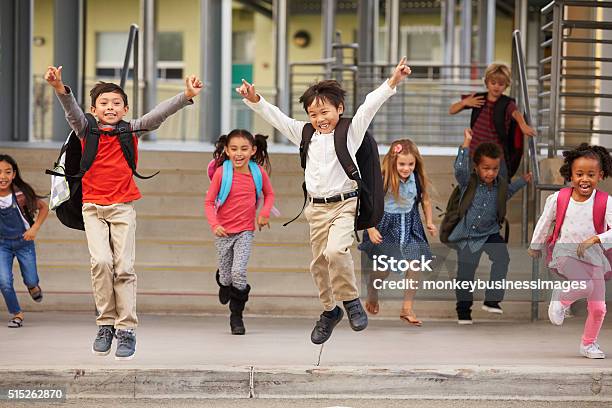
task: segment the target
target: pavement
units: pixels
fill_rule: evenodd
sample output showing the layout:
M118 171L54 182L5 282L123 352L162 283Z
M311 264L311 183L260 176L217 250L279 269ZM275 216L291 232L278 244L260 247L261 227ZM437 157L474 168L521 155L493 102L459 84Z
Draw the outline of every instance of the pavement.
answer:
M115 361L112 354L101 358L92 354L91 347L96 331L93 313L29 312L21 329L0 328L0 343L4 352L0 364L0 391L12 388L62 388L68 399L210 398L379 399L450 399L612 402L612 324L605 322L599 340L602 349L610 354L610 359L590 360L580 356L578 350L584 317L572 317L560 328L543 321L533 323L510 320L506 317L487 320L476 320L474 326L459 326L452 320L425 320L423 327L409 327L397 319L372 318L365 332L353 332L345 319L335 330L331 339L321 348L310 343L309 337L315 318L246 316L247 335L231 336L226 316L139 315L140 324L137 330L137 353L132 361Z

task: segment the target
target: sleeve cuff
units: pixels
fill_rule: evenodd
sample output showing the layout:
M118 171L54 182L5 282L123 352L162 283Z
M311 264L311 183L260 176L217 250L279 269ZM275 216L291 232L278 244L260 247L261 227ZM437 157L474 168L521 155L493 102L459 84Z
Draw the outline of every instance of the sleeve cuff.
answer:
M242 99L243 103L244 103L251 108L256 110L262 108L260 107L264 105L262 104L266 102L266 101L264 97L262 95L258 94L256 95L258 95L260 99L259 101L254 103L245 98Z
M393 94L397 93L397 86L394 88L393 88L389 85L389 81L387 78L379 88L384 89L386 93L388 93L391 95L395 95Z

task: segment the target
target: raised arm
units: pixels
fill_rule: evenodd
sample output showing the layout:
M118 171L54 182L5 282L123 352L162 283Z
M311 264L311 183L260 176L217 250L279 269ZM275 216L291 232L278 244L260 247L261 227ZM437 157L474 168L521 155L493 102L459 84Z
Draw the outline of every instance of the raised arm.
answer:
M203 88L203 84L197 77L192 75L185 79L186 86L184 91L177 95L164 101L159 104L149 112L139 119L132 120L131 123L133 129L137 130L141 129L151 131L159 128L164 121L170 116L187 106L193 104L193 97L197 96Z
M256 93L255 86L243 79L240 87L236 88L237 93L243 97L243 102L251 109L258 114L268 123L289 139L293 144L300 146L302 130L306 122L296 120L287 116L277 107L269 103L260 95Z
M403 57L395 68L391 76L379 87L367 95L364 102L357 110L351 122L351 131L349 134L355 147L359 147L363 141L364 135L375 115L387 99L396 93L396 88L399 83L411 74L411 70L406 61L406 57Z
M463 144L459 148L457 156L454 165L455 177L458 183L462 186L467 186L469 182L470 174L470 164L469 147L472 137L472 130L468 128L464 130L464 140Z
M87 121L83 112L76 101L72 92L71 89L64 84L61 77L62 66L57 67L49 66L44 76L45 80L54 88L56 95L64 110L66 119L68 122L70 127L74 130L78 137L83 138L87 124Z

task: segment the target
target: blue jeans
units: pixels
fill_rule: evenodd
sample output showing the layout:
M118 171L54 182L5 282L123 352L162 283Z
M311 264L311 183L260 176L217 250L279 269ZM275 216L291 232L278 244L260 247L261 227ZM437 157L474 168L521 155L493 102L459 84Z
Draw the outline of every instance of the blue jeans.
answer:
M11 314L15 314L21 311L13 285L13 261L16 256L17 258L24 283L29 289L38 286L39 280L36 264L36 255L34 241L27 241L22 238L17 239L0 239L0 289L7 305L8 310Z

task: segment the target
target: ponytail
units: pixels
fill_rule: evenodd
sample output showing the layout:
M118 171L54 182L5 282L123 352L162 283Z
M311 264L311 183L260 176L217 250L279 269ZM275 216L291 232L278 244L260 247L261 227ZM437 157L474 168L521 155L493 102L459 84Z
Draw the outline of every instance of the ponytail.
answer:
M257 134L254 136L255 146L257 149L253 159L258 165L262 166L269 175L271 174L271 164L269 159L269 155L267 149L267 138L269 137L261 134Z

